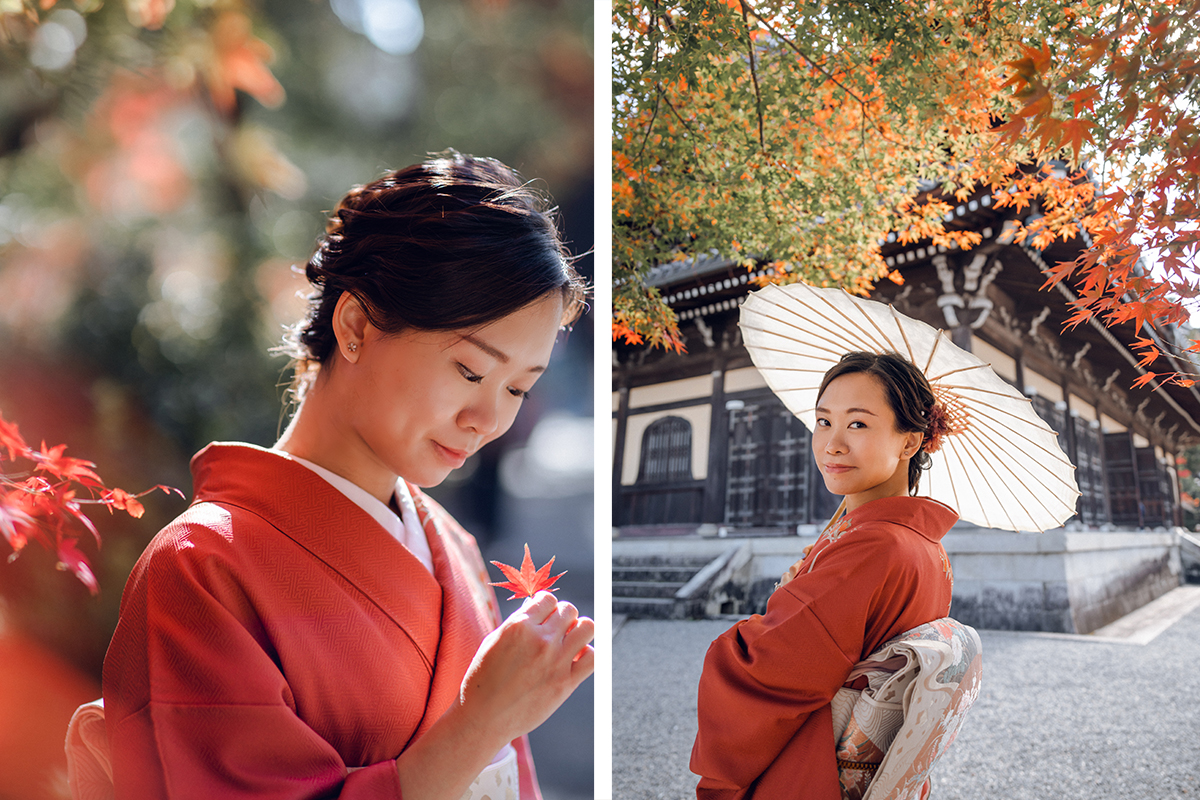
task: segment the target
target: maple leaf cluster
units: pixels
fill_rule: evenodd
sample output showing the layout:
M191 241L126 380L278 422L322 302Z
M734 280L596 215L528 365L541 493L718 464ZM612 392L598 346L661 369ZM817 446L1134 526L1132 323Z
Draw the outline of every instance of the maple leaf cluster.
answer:
M1183 323L1200 305L1200 0L1126 0L1120 4L1039 0L1003 4L984 0L899 0L875 6L766 0L698 0L689 3L618 0L613 4L614 104L613 115L614 339L672 348L679 335L675 317L645 281L650 268L683 257L716 254L770 274L769 281L842 285L854 292L889 274L878 252L883 238L968 249L979 244L979 235L946 227L953 208L986 191L1012 215L1014 241L1043 250L1056 240L1077 240L1082 254L1046 270L1046 286L1068 280L1077 297L1069 325L1097 316L1105 325Z
M8 421L0 413L0 533L13 551L8 560L13 561L32 539L57 555L60 568L74 574L95 595L100 589L87 559L78 546L78 529L91 533L98 547L101 542L99 533L82 509L85 504L96 504L125 512L138 519L145 511L138 498L156 490L183 495L176 489L159 485L138 494L131 494L119 488L106 488L91 461L65 456L66 444L49 447L43 442L38 450L26 444L16 424ZM16 472L12 467L20 461L30 462L30 469Z
M550 588L566 571L553 576L549 574L554 561L554 556L541 568L535 570L528 544L524 545L524 556L520 570L498 561L490 561L509 579L504 582L496 582L488 584L514 592L507 600L530 597L542 590L556 591Z

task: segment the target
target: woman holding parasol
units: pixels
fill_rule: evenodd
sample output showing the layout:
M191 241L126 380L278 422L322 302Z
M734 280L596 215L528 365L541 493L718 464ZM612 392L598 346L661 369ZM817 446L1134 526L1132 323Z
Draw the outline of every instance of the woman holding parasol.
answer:
M306 270L314 287L308 316L291 339L299 409L274 449L214 442L192 459L196 497L191 507L152 541L130 577L104 671L105 712L116 797L433 798L540 796L525 734L542 722L592 671L592 623L548 592L538 592L503 623L475 541L417 487L436 485L478 449L503 433L547 365L558 331L578 316L584 295L547 205L512 170L496 161L449 152L352 190L336 208Z
M854 669L887 641L949 614L953 576L941 541L966 505L975 523L1014 529L1013 518L1036 527L1061 524L1073 511L1076 492L1069 462L1054 443L1054 433L1032 413L1029 403L973 356L955 347L940 333L881 304L850 297L845 292L799 285L766 288L743 304L741 328L751 356L773 390L811 430L813 454L829 491L844 496L842 506L805 557L790 568L761 614L742 621L714 641L707 654L699 688L698 733L691 760L699 798L795 798L834 800L843 797L847 764L839 763L832 703ZM1014 441L1015 430L1028 437L1027 452L1046 451L1047 459L1029 458ZM993 439L1009 445L985 456L978 448Z

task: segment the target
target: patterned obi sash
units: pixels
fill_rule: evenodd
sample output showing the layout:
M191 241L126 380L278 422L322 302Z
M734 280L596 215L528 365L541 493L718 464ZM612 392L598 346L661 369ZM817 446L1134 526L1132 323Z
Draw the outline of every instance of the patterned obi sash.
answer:
M887 642L856 665L831 703L843 800L870 800L877 797L892 800L919 800L933 764L949 747L979 692L981 680L981 642L975 630L946 617L907 631ZM865 677L868 685L859 691L849 685Z

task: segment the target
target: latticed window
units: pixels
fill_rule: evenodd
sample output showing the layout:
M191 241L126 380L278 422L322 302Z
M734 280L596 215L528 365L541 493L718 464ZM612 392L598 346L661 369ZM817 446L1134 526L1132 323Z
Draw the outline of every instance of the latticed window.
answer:
M729 435L725 517L726 523L749 527L793 527L798 523L807 522L811 479L810 435L804 425L774 397L745 403L729 411Z
M1080 517L1085 524L1096 526L1109 522L1108 505L1105 492L1102 456L1102 442L1099 424L1075 415L1070 421L1073 426L1076 451L1076 478L1081 494L1077 506Z
M648 426L642 438L640 466L637 483L667 483L692 479L691 426L688 421L679 417L669 416L655 421Z

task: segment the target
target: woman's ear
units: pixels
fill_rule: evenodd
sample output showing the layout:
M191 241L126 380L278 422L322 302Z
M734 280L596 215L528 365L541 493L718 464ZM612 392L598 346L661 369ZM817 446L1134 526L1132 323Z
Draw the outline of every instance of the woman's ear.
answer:
M343 292L336 305L332 319L332 328L337 340L340 354L351 363L356 363L362 350L370 323L359 299L349 292Z
M920 449L925 435L919 431L911 431L906 433L905 442L901 457L910 459L915 456Z

